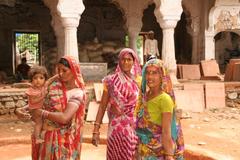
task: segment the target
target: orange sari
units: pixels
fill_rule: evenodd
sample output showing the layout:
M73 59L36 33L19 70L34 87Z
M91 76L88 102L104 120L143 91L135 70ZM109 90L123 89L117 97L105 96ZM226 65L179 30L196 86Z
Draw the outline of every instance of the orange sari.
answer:
M79 107L77 111L69 124L62 124L45 119L44 120L43 130L40 136L44 139L44 143L38 144L35 143L35 139L32 135L32 160L51 160L66 159L79 160L81 151L81 144L82 128L84 120L85 102L85 96L84 83L81 75L79 63L73 58L68 56L62 57L67 60L70 65L70 68L74 76L76 84L77 84L78 88L82 90L82 94ZM49 86L47 95L45 99L45 103L44 104L45 110L52 112L64 112L67 106L67 97L66 92L67 92L66 88L62 82L59 80L54 82Z

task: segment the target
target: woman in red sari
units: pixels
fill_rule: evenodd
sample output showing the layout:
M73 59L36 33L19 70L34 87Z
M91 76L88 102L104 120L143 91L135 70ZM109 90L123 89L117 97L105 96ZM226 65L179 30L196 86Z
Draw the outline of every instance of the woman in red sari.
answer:
M92 143L97 146L100 138L99 135L100 135L99 130L105 110L107 108L109 119L108 133L107 144L107 160L133 160L134 156L136 150L137 138L135 130L135 124L134 113L138 95L139 91L138 82L141 81L140 75L141 73L141 69L139 63L138 58L136 54L133 50L129 48L125 48L120 52L119 59L119 63L115 72L115 73L104 78L103 82L104 84L104 89L101 102L99 108L97 115L92 138Z
M57 71L60 78L52 83L47 89L47 93L44 104L44 110L40 109L38 111L39 116L43 117L43 128L41 134L41 138L44 139L44 143L38 144L35 143L35 138L36 137L32 136L32 159L35 160L79 160L81 151L81 141L83 121L85 106L85 93L84 84L80 70L79 62L72 57L68 56L62 57L57 65Z

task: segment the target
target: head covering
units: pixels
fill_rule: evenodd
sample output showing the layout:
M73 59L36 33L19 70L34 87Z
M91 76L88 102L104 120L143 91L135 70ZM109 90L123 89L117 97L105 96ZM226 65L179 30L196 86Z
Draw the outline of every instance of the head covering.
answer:
M125 74L122 70L118 62L118 65L115 71L115 73L104 78L103 81L107 86L109 95L110 95L109 103L110 105L115 107L119 110L122 110L124 107L129 106L128 108L131 109L135 106L139 89L137 82L136 83L137 76L141 75L141 70L139 62L137 55L133 50L129 48L122 49L119 55L119 62L124 56L125 55L130 53L134 58L134 63L131 70L131 75L130 77Z
M139 60L138 56L135 52L135 51L130 48L125 48L121 50L119 54L119 62L126 54L130 54L132 55L134 59L134 63L132 68L130 72L134 77L139 76L137 75L141 75L141 69ZM121 72L121 68L118 62L118 65L115 71L116 72Z
M170 76L167 69L165 68L162 60L156 59L150 59L144 66L142 72L142 94L145 95L146 93L146 69L147 67L152 65L153 66L157 67L159 69L161 76L162 80L162 84L161 85L162 91L166 92L168 94L172 97L173 101L175 101L175 97L174 95L172 83L170 77Z
M81 73L79 61L75 58L71 56L63 56L60 61L61 62L65 60L66 60L67 62L67 66L64 64L65 66L71 69L72 72L75 79L76 84L78 88L84 89L85 87L84 81ZM64 60L62 60L63 58ZM69 67L68 66L69 64Z

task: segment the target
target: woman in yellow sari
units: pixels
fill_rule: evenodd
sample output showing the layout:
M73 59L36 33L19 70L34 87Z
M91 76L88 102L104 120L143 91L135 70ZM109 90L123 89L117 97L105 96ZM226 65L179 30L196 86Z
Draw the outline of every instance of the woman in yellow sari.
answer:
M138 153L138 160L183 160L183 154L184 146L182 133L180 123L176 123L174 95L171 82L170 77L164 67L162 62L158 59L150 59L145 65L143 69L142 76L142 95L137 112L137 127L136 131L139 138Z

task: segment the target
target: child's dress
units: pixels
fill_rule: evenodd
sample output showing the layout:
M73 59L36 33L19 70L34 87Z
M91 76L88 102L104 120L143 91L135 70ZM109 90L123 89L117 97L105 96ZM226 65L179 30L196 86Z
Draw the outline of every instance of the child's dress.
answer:
M46 88L45 87L37 88L31 87L26 91L26 95L28 96L28 101L29 109L39 109L43 107L43 103L46 91ZM34 98L35 100L38 99L38 100L34 102L30 99Z

